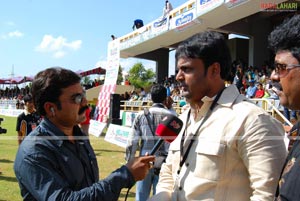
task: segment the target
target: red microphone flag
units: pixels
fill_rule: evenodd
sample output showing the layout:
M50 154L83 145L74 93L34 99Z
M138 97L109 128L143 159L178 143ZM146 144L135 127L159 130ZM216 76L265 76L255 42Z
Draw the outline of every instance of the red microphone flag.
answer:
M168 115L164 117L161 122L157 127L156 131L156 135L160 137L166 141L170 143L175 139L180 132L181 129L183 125L183 122L177 117L172 115Z

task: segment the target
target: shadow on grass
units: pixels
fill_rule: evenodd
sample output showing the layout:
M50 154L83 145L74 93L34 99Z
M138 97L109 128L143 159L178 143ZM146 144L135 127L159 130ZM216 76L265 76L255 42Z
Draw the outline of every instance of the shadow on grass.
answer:
M10 182L17 182L17 179L14 177L9 177L2 175L0 175L0 180L4 180Z
M7 159L0 159L0 163L12 163L15 162Z

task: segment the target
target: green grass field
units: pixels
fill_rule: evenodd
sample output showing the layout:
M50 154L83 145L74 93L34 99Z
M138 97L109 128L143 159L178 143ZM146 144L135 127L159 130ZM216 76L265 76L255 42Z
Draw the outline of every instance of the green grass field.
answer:
M7 129L7 134L0 134L0 168L2 172L0 175L0 201L17 201L22 200L20 193L19 186L14 174L13 167L14 162L16 153L18 148L17 137L17 132L15 131L16 119L15 117L8 117L0 115L0 117L5 119L1 123L1 127ZM124 148L116 146L116 145L106 142L103 137L98 138L90 135L90 140L96 154L100 171L100 179L102 179L109 175L111 172L118 168L125 163L124 156ZM131 201L135 200L135 185L130 191L129 195L127 200ZM125 200L125 196L127 189L123 189L120 196L119 200Z

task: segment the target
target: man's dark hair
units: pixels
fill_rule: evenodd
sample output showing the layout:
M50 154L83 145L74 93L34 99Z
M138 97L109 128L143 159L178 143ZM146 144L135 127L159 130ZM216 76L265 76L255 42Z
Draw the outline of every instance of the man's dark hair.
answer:
M231 59L230 52L225 39L223 35L217 32L211 31L205 31L207 32L202 32L195 35L187 39L180 44L177 49L175 56L177 62L180 58L184 58L201 59L205 66L205 74L209 66L216 62L220 64L221 70L221 78L226 80L230 74L231 64Z
M158 84L153 86L152 86L151 90L150 94L151 92L151 98L154 104L155 103L164 103L162 102L166 99L167 95L167 91L165 87L162 85Z
M32 100L32 95L30 94L26 94L23 98L23 99L25 103L28 102L32 101L33 99Z
M32 85L31 92L33 97L33 101L38 113L41 115L45 115L46 113L44 109L44 104L47 102L54 102L60 110L61 106L59 101L59 97L62 93L62 89L63 89L75 84L80 83L81 77L73 71L59 67L52 67L38 73L34 78Z
M268 37L269 47L275 54L279 51L286 50L291 52L291 53L298 61L300 64L300 16L299 14L287 19L285 19L283 23L275 28Z

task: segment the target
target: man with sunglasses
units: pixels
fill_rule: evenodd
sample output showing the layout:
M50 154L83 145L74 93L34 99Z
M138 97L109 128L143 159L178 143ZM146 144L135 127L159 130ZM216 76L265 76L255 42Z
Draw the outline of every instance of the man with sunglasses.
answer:
M99 171L96 157L88 138L77 125L85 120L85 111L88 107L84 91L80 83L81 78L75 73L66 69L57 67L47 69L38 73L35 77L32 83L32 94L34 103L38 113L45 117L37 128L28 135L20 146L15 160L14 169L21 190L21 194L24 200L118 200L119 195L122 188L130 188L134 185L136 181L144 178L148 172L150 167L150 162L154 161L154 156L145 156L133 159L123 166L116 170L103 180L99 181Z
M273 80L280 82L283 91L277 91L281 104L286 107L293 110L300 110L300 15L296 15L291 18L286 20L279 26L273 30L269 37L269 45L275 54L275 72L271 78ZM292 146L285 163L281 176L276 194L277 200L287 201L300 200L300 193L299 189L300 183L300 154L299 133L299 124L297 124L291 129L290 134L291 139L289 148L292 144ZM295 142L294 139L298 139Z

